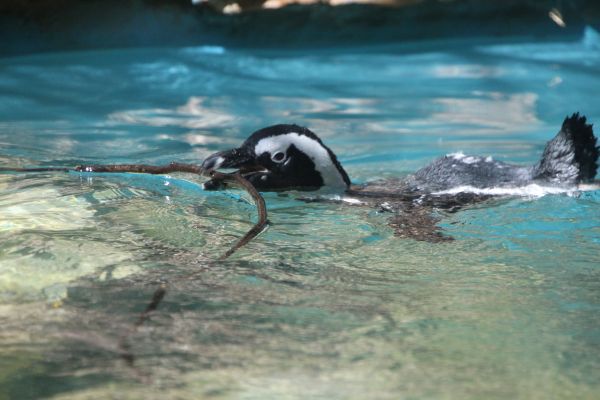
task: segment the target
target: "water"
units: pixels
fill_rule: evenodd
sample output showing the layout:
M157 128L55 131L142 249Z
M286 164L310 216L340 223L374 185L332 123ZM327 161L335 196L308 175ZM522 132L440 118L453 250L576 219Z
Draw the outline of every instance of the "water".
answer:
M239 191L204 193L199 179L188 175L161 176L40 173L0 177L0 398L170 398L259 399L316 398L330 399L597 398L600 388L600 190L550 194L527 193L442 216L441 225L456 241L434 244L395 238L382 213L361 207L301 202L292 196L265 194L272 223L270 229L226 262L209 264L249 228L256 215L249 198ZM198 162L212 152L237 145L254 130L281 121L309 126L335 151L354 182L405 175L446 153L493 154L496 159L526 164L535 162L567 114L580 110L598 125L600 118L600 38L590 28L579 42L513 43L447 42L417 53L408 45L304 51L247 51L216 47L135 49L46 54L0 59L0 164L4 166L74 165L79 163ZM161 309L129 340L136 365L132 369L116 354L119 337L130 328L160 282L171 282Z

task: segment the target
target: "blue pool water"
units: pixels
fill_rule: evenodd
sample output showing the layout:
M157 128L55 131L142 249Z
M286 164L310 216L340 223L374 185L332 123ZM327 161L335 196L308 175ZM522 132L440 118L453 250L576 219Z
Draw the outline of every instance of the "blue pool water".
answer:
M301 202L292 195L265 194L272 224L269 230L225 262L209 264L250 227L256 211L242 192L204 192L194 176L87 175L55 173L5 174L0 178L0 398L164 398L267 399L300 398L346 399L451 398L597 398L600 388L600 190L545 194L537 192L497 200L442 217L440 224L457 241L434 244L395 238L385 215L368 208ZM567 114L578 111L600 125L600 36L589 27L578 42L484 43L473 41L438 43L419 53L414 46L393 45L308 51L231 49L213 46L54 53L0 59L0 166L71 166L82 163L166 163L174 160L197 163L213 152L235 146L256 129L279 122L308 125L334 150L355 183L409 174L439 155L460 151L523 164L534 163ZM160 310L132 337L131 348L137 359L133 369L117 356L116 344L142 311L159 282L171 282Z

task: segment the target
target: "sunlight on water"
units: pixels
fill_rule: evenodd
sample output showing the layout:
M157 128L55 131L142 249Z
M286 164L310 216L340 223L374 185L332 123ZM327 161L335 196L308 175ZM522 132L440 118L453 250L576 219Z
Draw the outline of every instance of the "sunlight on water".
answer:
M0 398L159 398L272 399L301 398L347 399L450 398L595 398L600 390L600 269L600 196L597 189L499 199L453 214L441 214L441 225L456 241L434 244L395 238L384 213L367 207L302 202L293 195L266 194L271 228L226 262L210 263L247 230L256 217L250 198L237 191L205 192L193 175L157 176L64 173L2 174L0 179ZM0 59L0 166L26 166L134 162L154 164L175 161L198 163L211 152L235 146L256 129L282 121L310 126L335 151L356 183L413 172L435 157L454 152L489 155L498 160L533 164L566 115L578 110L598 125L600 83L597 33L590 29L581 42L446 46L438 52L408 53L401 47L316 51L311 54L280 51L247 52L216 47L117 50L56 54ZM118 357L118 339L129 329L160 282L170 283L163 305L130 341L137 365L131 369Z

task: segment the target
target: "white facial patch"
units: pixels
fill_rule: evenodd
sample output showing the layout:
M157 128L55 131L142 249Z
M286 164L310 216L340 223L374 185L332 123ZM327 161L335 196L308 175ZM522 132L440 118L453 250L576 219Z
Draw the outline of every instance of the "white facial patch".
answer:
M309 137L293 132L282 135L272 136L259 140L254 149L255 154L258 155L268 152L272 155L278 152L283 152L287 155L287 150L292 144L299 150L308 156L314 162L316 171L320 173L326 187L341 187L345 188L347 186L342 176L330 156L327 150L317 141Z
M219 156L214 163L212 169L217 169L222 165L225 160L223 157Z

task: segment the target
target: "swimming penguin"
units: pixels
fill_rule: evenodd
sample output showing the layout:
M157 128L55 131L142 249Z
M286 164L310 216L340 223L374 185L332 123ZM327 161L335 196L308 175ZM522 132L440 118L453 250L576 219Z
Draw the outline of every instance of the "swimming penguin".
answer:
M397 236L435 242L450 239L438 227L433 210L456 211L467 205L511 192L505 189L537 184L548 186L571 188L594 179L598 166L599 149L591 125L586 123L586 118L576 113L565 119L558 134L546 144L540 161L530 166L519 166L493 160L491 157L469 156L458 153L439 158L413 174L403 178L381 180L362 185L352 185L348 175L331 149L326 146L317 135L308 129L297 125L275 125L256 131L238 148L216 153L205 159L202 165L173 163L163 166L135 164L79 166L75 168L0 168L0 171L40 172L44 171L129 172L156 174L183 172L202 174L222 168L234 168L259 191L284 191L293 190L325 192L336 196L308 198L304 201L342 201L355 205L368 205L393 214L389 221ZM216 190L225 186L223 178L204 182L205 190Z
M529 166L520 166L493 160L491 157L469 156L459 153L443 156L405 178L372 182L361 186L352 185L348 175L331 149L325 145L317 135L305 127L283 124L266 127L255 132L237 148L216 153L206 158L202 165L205 170L224 168L235 168L260 191L277 191L298 190L305 191L324 190L342 193L344 197L338 198L356 204L377 205L381 210L395 212L389 223L394 227L397 235L421 240L436 241L449 239L436 226L437 220L431 215L432 208L456 211L465 205L478 202L505 192L480 189L497 189L535 184L568 187L591 181L597 173L599 149L591 125L586 123L586 118L576 113L565 119L559 132L546 145L539 162ZM210 180L203 185L206 190L215 190L223 187L222 181Z

